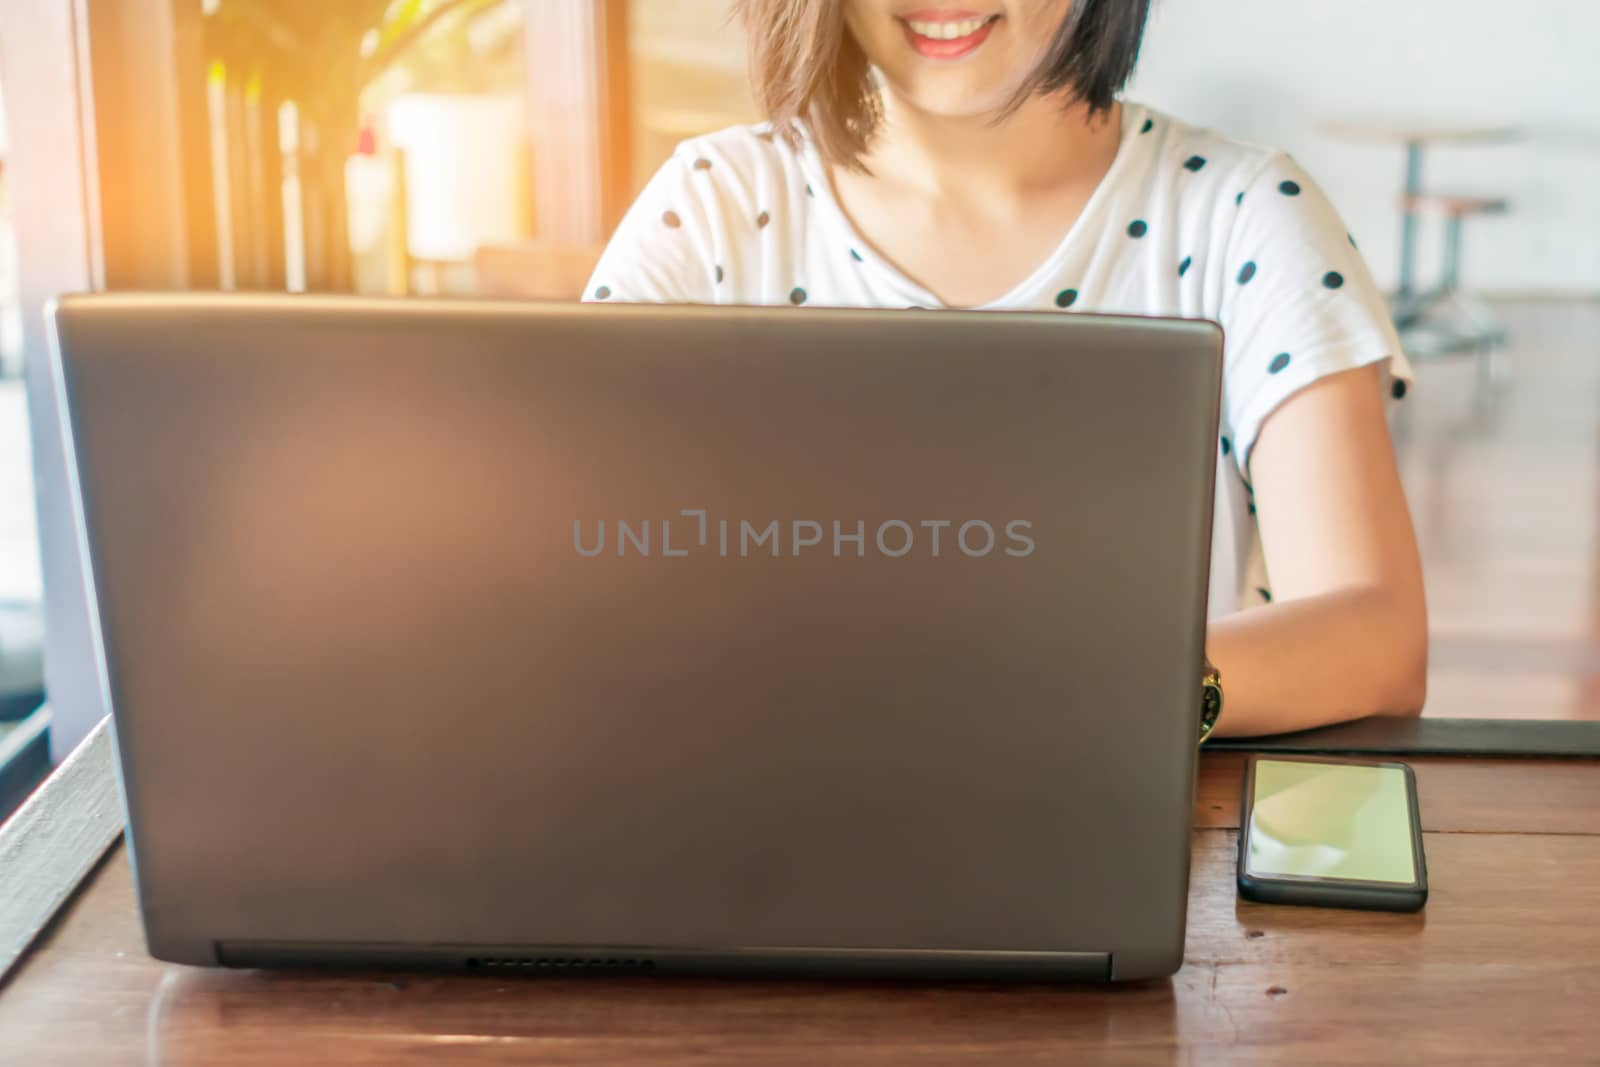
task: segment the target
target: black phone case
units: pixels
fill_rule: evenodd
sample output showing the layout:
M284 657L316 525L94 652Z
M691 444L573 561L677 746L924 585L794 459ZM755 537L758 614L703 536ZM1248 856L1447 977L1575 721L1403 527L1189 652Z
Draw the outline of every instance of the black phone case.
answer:
M1256 754L1249 757L1244 772L1237 856L1237 882L1240 895L1245 899L1270 904L1332 907L1403 912L1414 912L1424 908L1428 894L1426 865L1414 771L1405 763L1336 758L1299 757L1273 754L1265 758L1290 762L1390 767L1399 768L1404 772L1417 881L1410 886L1376 882L1288 877L1267 878L1252 876L1246 870L1247 846L1253 803Z

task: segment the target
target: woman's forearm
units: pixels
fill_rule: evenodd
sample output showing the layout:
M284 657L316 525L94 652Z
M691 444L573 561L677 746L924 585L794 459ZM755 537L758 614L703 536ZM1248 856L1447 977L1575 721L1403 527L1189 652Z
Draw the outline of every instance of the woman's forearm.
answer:
M1226 702L1217 734L1250 735L1304 729L1374 714L1413 715L1420 713L1426 688L1427 638L1425 621L1410 600L1380 588L1352 588L1275 604L1215 620L1208 628L1207 652L1222 674Z

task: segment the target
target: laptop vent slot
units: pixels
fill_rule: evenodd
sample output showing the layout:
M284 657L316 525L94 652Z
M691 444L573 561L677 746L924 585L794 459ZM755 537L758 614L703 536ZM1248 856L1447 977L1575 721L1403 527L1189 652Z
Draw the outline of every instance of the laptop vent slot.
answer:
M487 956L466 958L465 965L468 969L571 974L648 974L655 970L655 961L647 958L605 958L574 956Z

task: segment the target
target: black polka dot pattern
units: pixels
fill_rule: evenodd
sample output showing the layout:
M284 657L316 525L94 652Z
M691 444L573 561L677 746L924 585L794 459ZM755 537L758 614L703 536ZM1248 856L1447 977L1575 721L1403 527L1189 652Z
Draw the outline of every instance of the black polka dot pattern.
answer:
M1150 132L1153 127L1153 120L1147 118L1144 122L1140 130L1141 135Z
M1396 400L1401 400L1407 395L1408 387L1406 380L1401 379L1395 379L1391 386L1391 395Z
M1220 437L1220 445L1222 456L1228 456L1232 450L1232 445L1230 439L1226 436Z
M594 292L595 299L600 300L607 300L611 295L611 289L603 285L597 288Z
M1346 276L1337 270L1328 270L1320 276L1322 286L1329 291L1343 289ZM1059 291L1054 298L1055 307L1065 310L1075 306L1079 296L1078 289L1068 288ZM1291 365L1291 354L1280 352L1269 359L1266 370L1273 375L1279 375ZM1137 240L1147 236L1150 227L1145 219L1134 219L1125 226L1128 237ZM1244 263L1237 272L1236 281L1241 286L1249 284L1258 272L1257 262L1251 260ZM1182 168L1191 173L1199 173L1209 164L1206 157L1194 153L1182 161ZM1297 181L1286 179L1276 184L1280 195L1291 198L1300 196L1304 189ZM661 221L668 229L680 229L684 222L676 211L668 209L661 214ZM787 294L790 304L798 307L806 304L809 298L805 287L796 286ZM1390 394L1396 401L1407 396L1408 382L1394 379L1390 386ZM1176 266L1177 277L1184 278L1194 265L1193 255L1184 255ZM1234 442L1224 434L1219 439L1220 454L1226 458L1234 452ZM704 157L694 159L692 167L695 172L710 172L714 162ZM593 298L601 302L613 297L610 286L600 285L593 290ZM755 218L756 229L766 229L772 221L770 213L764 209ZM714 268L715 285L722 285L726 278L724 267L717 264ZM862 264L865 258L857 248L849 248L851 260ZM1146 118L1139 132L1144 135L1153 129L1153 120ZM1271 592L1261 587L1258 591L1264 601L1271 603ZM1246 192L1242 190L1235 195L1235 206L1241 206ZM807 197L816 198L811 183L804 183ZM764 140L772 141L773 131L765 131L758 135ZM1358 248L1353 234L1346 234L1352 248ZM1253 493L1249 508L1250 515L1256 515Z

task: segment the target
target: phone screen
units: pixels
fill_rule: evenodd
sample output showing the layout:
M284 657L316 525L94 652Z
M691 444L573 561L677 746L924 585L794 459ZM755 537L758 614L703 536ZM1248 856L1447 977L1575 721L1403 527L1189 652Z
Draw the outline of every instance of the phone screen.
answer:
M1401 767L1337 764L1258 758L1255 764L1253 805L1248 830L1247 870L1252 876L1355 880L1409 885L1417 882L1407 778Z

